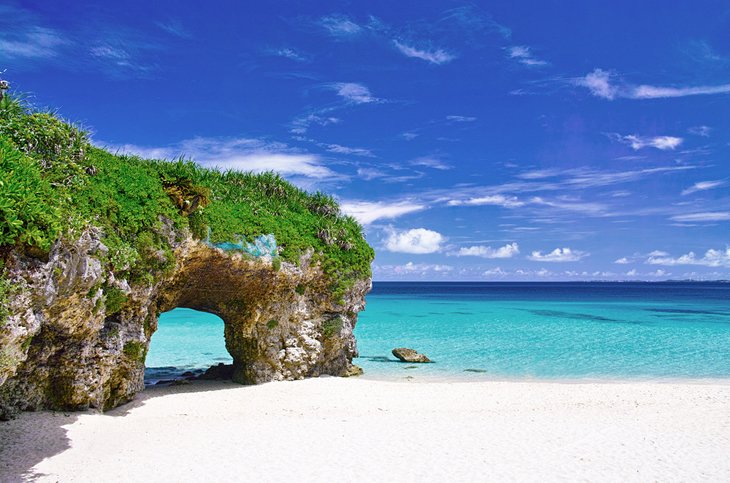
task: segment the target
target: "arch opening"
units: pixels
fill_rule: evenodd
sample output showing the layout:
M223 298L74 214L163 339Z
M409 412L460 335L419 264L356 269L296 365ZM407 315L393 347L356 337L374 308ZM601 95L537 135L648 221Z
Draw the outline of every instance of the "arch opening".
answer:
M230 366L234 360L226 348L224 335L225 323L223 319L214 313L183 307L177 307L160 314L157 323L157 330L152 334L145 362L145 386L171 383L175 381L201 376L208 368L221 364Z

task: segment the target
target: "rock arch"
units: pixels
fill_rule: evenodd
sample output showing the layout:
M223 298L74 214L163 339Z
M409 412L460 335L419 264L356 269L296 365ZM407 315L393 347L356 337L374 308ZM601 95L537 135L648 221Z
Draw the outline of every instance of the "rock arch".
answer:
M176 307L187 307L216 314L224 320L226 348L234 359L234 381L246 384L310 377L326 374L341 376L358 372L350 362L357 354L353 329L371 284L369 279L357 281L341 300L334 295L329 279L312 259L311 252L302 256L298 264L273 263L270 258L258 259L222 250L188 237L175 242L175 267L165 279L153 285L132 285L103 270L99 258L106 253L98 232L91 228L72 245L56 244L45 263L18 255L9 259L9 267L15 279L23 283L26 296L13 298L7 333L11 335L3 341L2 366L0 370L0 418L7 417L20 409L57 409L112 408L131 399L144 388L144 363L150 340L157 327L157 315ZM116 292L124 303L112 308L110 298Z
M342 301L333 301L329 284L318 268L312 265L310 256L303 257L299 266L284 264L278 268L269 261L253 260L240 254L233 254L195 241L180 259L176 273L159 288L156 303L156 315L180 306L216 314L224 320L226 348L234 360L234 381L246 384L254 384L273 380L294 379L324 374L343 375L349 371L352 357L356 355L355 341L352 332L358 311L362 309L365 293L370 285L359 284L358 290Z

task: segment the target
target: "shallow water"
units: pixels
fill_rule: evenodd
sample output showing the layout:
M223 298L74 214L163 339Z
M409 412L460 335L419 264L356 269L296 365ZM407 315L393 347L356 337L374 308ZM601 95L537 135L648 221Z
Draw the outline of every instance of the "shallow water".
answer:
M355 361L372 377L505 378L574 379L675 378L730 378L730 284L560 283L430 283L413 284L381 283L375 285L355 332L361 356ZM401 346L411 347L428 355L436 363L416 366L394 362L390 349Z
M730 378L730 283L386 283L375 283L355 331L361 356L353 361L365 369L367 377L393 379L408 378L471 379L677 379ZM158 332L153 337L146 366L161 368L147 371L149 379L165 378L164 374L204 368L219 362L231 362L223 342L223 322L215 316L185 309L176 309L160 317ZM428 355L435 364L402 364L391 355L391 349L402 346L411 347Z
M158 322L158 329L152 337L146 361L145 384L153 384L160 380L168 380L173 379L188 371L201 372L211 366L222 362L229 364L233 362L225 347L223 319L215 315L186 308L178 308L160 315Z

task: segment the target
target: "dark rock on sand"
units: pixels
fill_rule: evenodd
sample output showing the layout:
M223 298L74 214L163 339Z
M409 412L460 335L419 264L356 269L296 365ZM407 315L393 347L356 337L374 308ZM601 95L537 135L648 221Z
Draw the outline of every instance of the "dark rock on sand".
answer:
M198 378L201 380L228 380L232 379L234 371L232 363L227 365L223 363L218 363L220 364L212 366L208 369Z

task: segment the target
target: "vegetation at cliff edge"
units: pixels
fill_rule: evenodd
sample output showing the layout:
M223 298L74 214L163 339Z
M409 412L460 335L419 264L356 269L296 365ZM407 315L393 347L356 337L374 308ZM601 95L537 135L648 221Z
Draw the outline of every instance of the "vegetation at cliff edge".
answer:
M168 235L172 226L178 234L188 229L194 237L214 244L250 242L260 235L274 234L280 252L272 265L279 266L282 260L294 263L310 247L330 279L333 292L341 296L354 280L369 277L373 251L363 238L361 226L352 217L343 215L333 197L320 193L308 194L270 171L258 174L202 168L191 160L163 161L112 153L94 146L83 129L62 119L54 113L36 110L20 100L7 96L0 101L0 261L13 249L41 259L45 257L55 240L76 238L89 226L97 227L108 250L102 260L118 277L127 278L133 283L151 284L175 265L174 256ZM0 297L10 290L0 276Z

